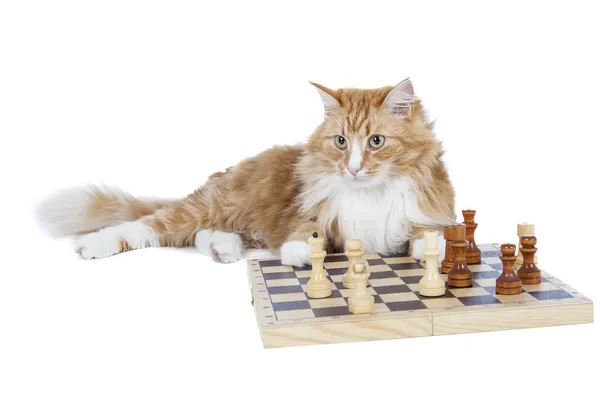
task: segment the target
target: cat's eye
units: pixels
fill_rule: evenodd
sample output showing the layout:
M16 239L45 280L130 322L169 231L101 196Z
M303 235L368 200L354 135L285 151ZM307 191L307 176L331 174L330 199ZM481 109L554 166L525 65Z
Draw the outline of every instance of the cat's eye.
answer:
M377 149L382 147L385 141L385 137L383 136L378 135L374 135L369 138L369 146L374 149Z
M346 148L348 144L346 138L342 136L336 136L334 140L336 147L338 147L340 149L344 149Z

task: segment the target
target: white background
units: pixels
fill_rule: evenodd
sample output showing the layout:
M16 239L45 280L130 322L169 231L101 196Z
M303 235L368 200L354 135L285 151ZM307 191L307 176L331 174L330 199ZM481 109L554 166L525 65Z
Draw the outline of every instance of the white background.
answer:
M28 1L3 1L0 6L0 173L2 177L0 244L0 399L170 399L243 397L320 399L333 398L546 398L572 396L591 398L597 394L598 328L590 325L263 351L247 285L245 262L220 266L191 250L147 249L92 262L78 259L67 240L54 241L40 234L32 218L33 207L47 194L61 187L90 182L108 182L140 195L180 197L202 184L207 176L271 146L304 141L323 117L321 102L309 79L331 87L376 87L394 84L410 75L420 96L438 122L436 132L447 148L446 158L457 193L457 211L470 206L478 210L478 243L514 241L518 221L536 222L541 266L599 302L597 242L598 115L600 85L597 43L600 31L592 2L534 3L444 2L288 2Z

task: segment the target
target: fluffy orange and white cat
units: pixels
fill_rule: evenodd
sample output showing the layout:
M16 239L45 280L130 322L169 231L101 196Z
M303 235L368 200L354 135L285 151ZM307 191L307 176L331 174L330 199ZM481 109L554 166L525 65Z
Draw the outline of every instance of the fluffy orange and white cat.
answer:
M40 205L37 215L42 227L53 236L76 236L76 249L84 259L101 258L136 249L164 246L194 246L202 253L224 263L240 260L245 248L266 248L280 252L284 264L298 266L309 263L307 238L315 231L325 238L328 251L343 251L345 240L358 238L363 241L365 250L386 253L404 251L409 243L411 256L420 259L423 246L422 232L426 229L438 229L454 221L454 191L441 156L443 152L441 143L435 138L420 101L414 95L412 82L407 79L396 86L369 90L353 89L332 90L315 83L324 104L325 118L304 145L274 147L225 171L213 174L204 185L188 196L177 200L160 200L136 198L120 190L97 186L67 189L58 192ZM438 247L444 251L441 239Z

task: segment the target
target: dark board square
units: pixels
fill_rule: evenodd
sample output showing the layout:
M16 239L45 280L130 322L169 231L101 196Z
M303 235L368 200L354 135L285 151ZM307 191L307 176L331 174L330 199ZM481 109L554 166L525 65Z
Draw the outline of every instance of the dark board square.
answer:
M340 292L336 290L332 290L332 293L330 297L328 298L341 298L342 296L341 292Z
M375 295L374 297L373 295L375 302L376 303L384 303L380 296L379 295Z
M394 302L386 303L387 307L392 311L404 311L420 309L425 309L427 308L423 302L414 300L416 301Z
M268 288L268 291L270 295L276 294L297 293L302 293L303 291L301 286L299 285L291 285L293 286L288 286L272 287Z
M263 276L265 280L279 279L283 279L296 278L296 274L293 272L281 272L279 273L264 273Z
M572 298L574 296L572 296L568 293L562 290L550 290L546 291L528 292L528 293L534 297L539 300L555 300L568 298Z
M300 271L311 270L312 268L312 266L307 264L305 264L301 267L293 267L294 271Z
M384 294L399 293L403 293L410 292L410 288L406 285L390 285L392 286L387 286L373 287L373 288L377 294Z
M334 282L334 284L338 290L340 290L344 289L343 284L343 282Z
M388 264L391 269L394 270L407 270L418 269L422 269L423 267L420 263L416 262L412 262L410 263L389 264Z
M473 279L480 279L497 278L500 276L500 272L495 270L493 271L485 271L473 272L472 274Z
M264 261L259 261L259 264L261 268L264 267L270 267L277 266L281 266L281 260L262 260Z
M377 279L392 278L396 278L399 276L393 271L383 271L381 272L374 272L370 273L370 280Z
M298 278L299 283L302 285L303 285L307 284L310 279L309 277L304 277L302 278Z
M316 308L312 310L317 318L322 317L328 317L339 316L350 315L349 308L346 306L342 306L338 307L334 307Z
M483 251L481 252L481 256L482 258L486 258L499 257L501 254L501 252L497 250L495 251Z
M277 311L285 311L294 310L309 309L310 307L310 303L306 300L302 301L295 301L275 303L273 305L274 310Z
M331 256L326 256L324 262L326 263L331 262L335 262L348 261L347 257L344 255L329 255Z
M335 275L341 275L346 273L347 269L345 268L330 268L332 269L327 269L327 271L330 276Z
M423 276L406 276L408 277L403 277L401 278L404 283L409 284L419 283Z
M487 292L491 294L495 294L496 292L496 287L494 286L490 287L484 287L484 288Z
M378 259L373 259L367 260L368 264L371 266L377 265L381 265L386 264L384 260L380 258L376 258Z
M307 284L310 279L310 277L301 277L303 278L298 278L300 285L304 285ZM325 277L331 282L331 278L328 276Z
M500 302L499 300L494 297L490 295L491 296L479 296L463 297L459 297L459 299L464 305L469 306L489 304L499 304Z
M497 270L501 271L503 269L503 265L500 263L498 264L488 264L490 267L496 270Z

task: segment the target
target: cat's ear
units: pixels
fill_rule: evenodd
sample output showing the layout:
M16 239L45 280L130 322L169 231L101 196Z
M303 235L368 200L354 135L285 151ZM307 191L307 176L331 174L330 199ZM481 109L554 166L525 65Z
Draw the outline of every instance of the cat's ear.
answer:
M401 82L393 88L384 100L383 105L391 115L400 116L407 116L411 114L413 109L415 99L413 85L410 79L407 79Z
M324 107L325 111L325 118L326 118L333 113L339 110L342 107L336 97L336 93L332 90L326 87L316 83L310 82L314 86L315 86L318 92L321 97Z

